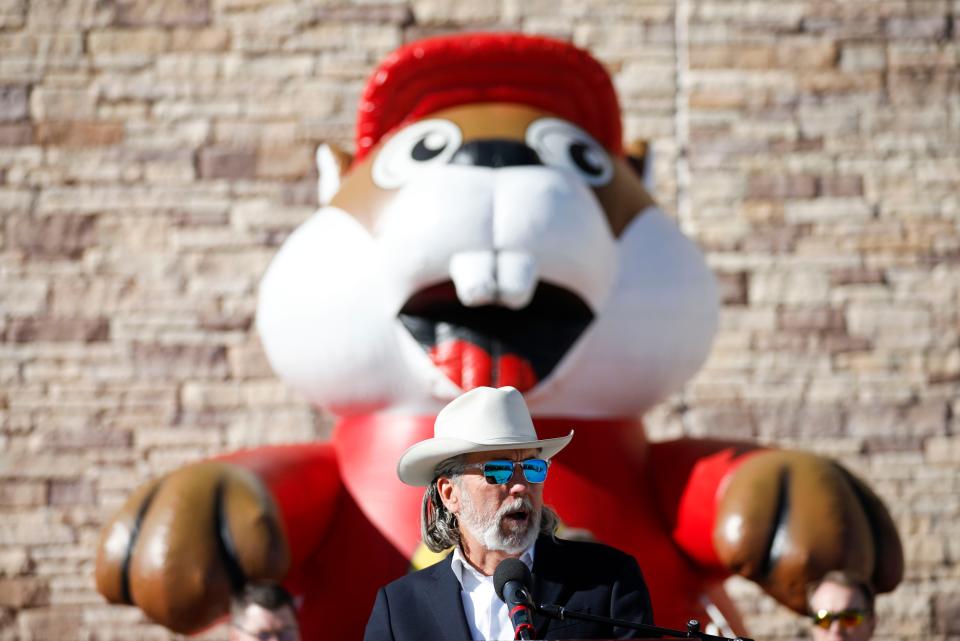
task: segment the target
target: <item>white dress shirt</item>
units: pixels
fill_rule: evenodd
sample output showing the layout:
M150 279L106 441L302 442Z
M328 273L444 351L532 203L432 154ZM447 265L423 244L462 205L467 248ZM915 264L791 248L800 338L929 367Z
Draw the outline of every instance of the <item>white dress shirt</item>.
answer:
M514 631L507 606L496 594L492 576L486 576L475 569L465 558L457 545L452 555L451 568L461 585L461 598L467 622L473 641L506 641L514 639ZM521 561L532 570L534 549L532 545L519 556Z

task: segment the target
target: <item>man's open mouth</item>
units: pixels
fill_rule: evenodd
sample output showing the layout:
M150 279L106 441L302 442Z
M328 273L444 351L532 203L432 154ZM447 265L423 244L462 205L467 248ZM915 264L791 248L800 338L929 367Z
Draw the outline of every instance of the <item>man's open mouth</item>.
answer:
M464 390L482 386L513 386L522 391L528 390L548 376L593 320L594 315L584 301L572 292L560 287L540 282L529 305L518 311L495 305L467 307L458 302L453 282L445 282L418 292L406 302L399 315L400 321L428 354L435 365L452 381Z
M530 513L524 509L519 509L521 510L511 511L504 515L503 520L507 523L513 525L521 525L526 523L530 517Z

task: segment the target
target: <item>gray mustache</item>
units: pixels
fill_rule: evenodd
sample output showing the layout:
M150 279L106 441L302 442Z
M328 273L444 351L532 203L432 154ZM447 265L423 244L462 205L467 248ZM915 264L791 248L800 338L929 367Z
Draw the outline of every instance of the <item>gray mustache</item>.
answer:
M503 518L506 514L523 509L527 512L533 514L533 505L531 499L528 497L517 497L514 500L504 504L497 512L495 516L498 521Z

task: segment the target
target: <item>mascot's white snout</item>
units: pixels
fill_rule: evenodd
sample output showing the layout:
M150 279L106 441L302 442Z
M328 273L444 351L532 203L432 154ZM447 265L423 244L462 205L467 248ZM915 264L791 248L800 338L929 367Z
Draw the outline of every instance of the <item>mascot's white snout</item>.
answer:
M404 186L382 213L373 233L389 290L395 296L390 303L398 311L415 292L444 281L453 281L461 304L470 307L492 304L517 309L529 303L540 280L564 287L582 298L593 311L601 307L613 283L616 265L616 243L600 205L589 188L568 172L546 167L513 167L494 169L479 167L446 166L425 171Z
M560 168L536 166L496 168L446 165L424 169L398 187L369 230L337 207L323 207L288 238L263 277L258 309L258 329L273 369L312 402L342 414L369 411L434 412L471 384L438 364L437 350L453 322L444 316L423 339L421 318L412 325L410 319L426 301L446 294L442 312L460 320L474 308L523 334L522 343L536 343L568 321L581 324L526 395L534 413L580 415L583 407L604 407L618 417L643 411L685 382L705 360L717 324L717 289L700 253L656 207L638 217L615 239L600 204L589 187L573 173ZM544 289L580 303L562 312L575 318L545 318Z
M606 303L585 333L550 378L526 396L532 412L543 415L626 417L641 414L677 390L701 368L708 355L717 329L719 314L719 294L716 282L699 250L659 208L651 206L631 222L618 240L616 281ZM603 407L602 415L585 409Z

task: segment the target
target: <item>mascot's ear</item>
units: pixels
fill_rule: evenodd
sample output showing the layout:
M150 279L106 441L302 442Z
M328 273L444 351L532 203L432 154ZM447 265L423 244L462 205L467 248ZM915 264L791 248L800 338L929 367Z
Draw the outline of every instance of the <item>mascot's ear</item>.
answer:
M318 148L316 154L316 162L319 175L318 190L319 204L322 206L327 205L339 189L342 176L346 173L352 162L354 156L333 144L322 143Z
M647 141L642 139L636 139L624 145L627 162L631 167L642 180L648 193L652 195L653 191L653 174L652 151Z

